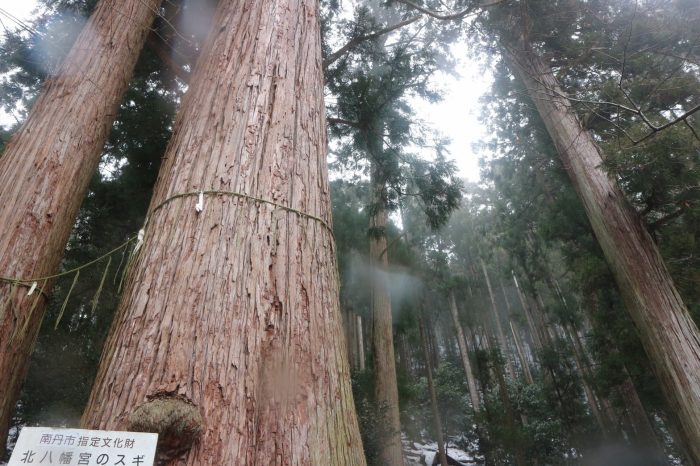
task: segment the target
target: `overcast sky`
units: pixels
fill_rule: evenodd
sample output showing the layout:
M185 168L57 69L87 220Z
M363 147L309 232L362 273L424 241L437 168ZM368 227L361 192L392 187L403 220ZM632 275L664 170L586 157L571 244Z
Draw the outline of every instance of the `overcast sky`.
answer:
M473 181L478 180L478 157L472 150L472 144L478 142L484 130L478 119L480 109L479 98L488 91L491 83L491 77L483 72L475 63L471 62L463 45L456 45L454 49L455 56L459 61L456 69L458 76L441 76L439 80L444 91L444 100L437 104L428 104L424 102L416 102L417 116L452 141L449 150L452 158L457 162L461 176ZM13 28L17 26L8 15L12 15L22 20L28 20L36 4L36 0L0 0L0 30L4 27ZM0 114L0 124L6 124L9 116Z

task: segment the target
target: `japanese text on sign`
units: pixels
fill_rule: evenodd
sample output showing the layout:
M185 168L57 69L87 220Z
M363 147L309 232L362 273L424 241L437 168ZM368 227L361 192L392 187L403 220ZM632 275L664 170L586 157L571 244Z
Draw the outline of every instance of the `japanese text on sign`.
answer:
M130 432L104 431L76 429L61 429L38 427L23 427L10 459L8 466L41 465L48 466L59 465L88 466L102 465L115 466L153 466L157 441L157 434Z

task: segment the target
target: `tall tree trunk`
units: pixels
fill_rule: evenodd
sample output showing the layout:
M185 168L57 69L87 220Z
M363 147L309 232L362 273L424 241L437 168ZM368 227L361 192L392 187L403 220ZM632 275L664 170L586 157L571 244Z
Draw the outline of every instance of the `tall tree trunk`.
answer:
M617 282L627 309L630 313L672 411L677 413L687 443L691 448L694 462L700 463L700 334L679 294L656 246L641 218L629 204L614 180L604 170L601 152L590 133L583 129L551 70L540 57L522 47L515 47L509 51L516 69L525 84L552 139L586 211L594 232Z
M496 333L503 358L506 364L506 367L510 376L514 378L515 376L513 365L511 359L511 353L508 347L506 338L502 326L496 303L495 296L491 284L485 262L480 258L479 260L488 291L491 304L493 319L495 326Z
M663 448L653 428L640 399L637 391L629 375L627 375L620 387L621 397L628 415L631 419L633 440L636 445L649 449L657 453L661 457L663 453Z
M365 371L365 355L364 344L363 323L361 315L357 315L357 346L359 366L358 367L360 371Z
M509 395L508 388L504 374L503 367L500 360L494 360L492 366L494 375L498 386L499 396L503 405L509 430L514 435L520 430L515 419L515 412ZM516 466L526 466L527 462L526 455L523 446L519 440L515 440L513 447L513 453ZM486 332L487 341L491 339L492 332Z
M358 350L356 330L357 330L356 319L356 315L353 311L348 309L346 312L342 312L343 318L343 327L346 338L346 346L351 370L356 370L359 364L358 361ZM343 307L341 304L341 310Z
M525 380L528 385L532 385L534 382L530 369L528 361L524 351L520 336L518 332L512 319L509 322L509 323L520 362L523 369L523 375Z
M372 267L372 338L375 376L375 390L376 400L384 415L384 426L387 430L386 438L382 439L381 457L384 465L391 466L403 466L403 457L401 439L399 405L393 342L393 330L391 300L388 284L388 245L386 236L387 214L386 207L387 199L385 182L377 155L381 153L382 138L373 133L368 136L371 146L370 151L373 155L371 183L372 189L372 214L370 218L370 263Z
M517 353L518 358L527 384L533 384L533 379L530 370L529 364L525 355L520 337L511 317L512 309L502 280L499 281L506 306L507 313L509 317L508 319L509 325Z
M326 135L318 8L317 2L308 0L222 0L180 111L149 210L144 242L132 264L124 295L105 346L98 374L82 422L83 427L116 430L135 428L162 432L160 458L169 465L300 464L365 465L352 398L348 363L342 336L326 162ZM201 428L201 440L190 449L185 448ZM188 426L180 430L172 421Z
M598 404L594 391L590 383L590 374L587 363L581 348L579 348L579 342L574 336L575 330L570 327L564 327L572 344L574 359L577 368L580 375L584 390L591 412L595 418L604 437L611 438L615 435L615 431L612 427L610 420L606 418Z
M436 393L433 380L431 359L426 332L424 320L422 317L419 317L419 329L422 347L426 368L426 372L429 392L435 425L437 439L438 455L441 466L448 466L445 450L444 436L442 428L442 422L437 401Z
M467 380L472 407L475 412L480 411L480 403L479 394L477 390L476 379L472 369L464 333L461 324L459 320L458 311L454 295L454 291L450 290L448 298L451 313L457 335L458 345L463 366Z
M594 386L594 394L597 398L601 416L607 427L610 436L615 436L619 434L618 422L619 418L612 406L610 400L603 396L599 396L600 392L599 388ZM591 371L592 361L591 355L582 341L578 330L570 326L569 333L572 337L575 351L579 352L577 356L585 370L585 374L589 379L593 380L593 375ZM652 445L658 441L655 440L651 443L645 443L645 445ZM647 425L651 428L647 418ZM628 401L622 400L626 403ZM636 389L634 394L636 395Z
M540 351L543 347L543 342L538 328L533 318L532 313L521 288L513 271L512 270L512 275L520 303L526 318L530 333L530 335L536 351Z
M47 79L42 93L32 108L27 120L12 138L0 160L0 277L24 279L47 276L56 273L79 208L99 161L101 152L138 57L161 0L101 0L55 76ZM6 439L10 420L21 385L26 375L29 357L44 314L45 297L41 292L27 296L30 282L18 287L0 279L0 416L0 439ZM48 293L54 281L38 281L38 287Z

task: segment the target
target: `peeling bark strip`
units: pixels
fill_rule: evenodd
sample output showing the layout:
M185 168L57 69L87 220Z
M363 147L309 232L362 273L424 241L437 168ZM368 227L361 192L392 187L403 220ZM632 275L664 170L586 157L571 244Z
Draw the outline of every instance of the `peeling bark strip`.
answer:
M319 222L271 205L231 196L204 196L202 212L196 212L197 197L183 197L150 214L144 242L134 263L104 353L82 424L103 429L122 429L135 409L156 393L168 393L189 399L203 415L202 438L173 465L365 465L352 398L347 358L342 336L334 245L330 232ZM231 191L275 202L331 222L326 159L326 129L317 2L310 0L221 0L212 29L177 118L176 126L155 189L150 211L176 193L211 190Z
M619 187L604 171L601 154L590 133L582 128L551 70L539 57L524 50L509 50L513 64L524 82L553 141L585 209L594 232L617 282L626 307L630 313L671 409L679 418L685 440L691 451L694 464L700 464L700 334L679 294L656 246L639 216L628 203Z
M23 278L52 275L58 267L78 210L99 161L100 154L154 17L161 0L102 0L76 41L56 76L47 80L41 95L33 107L26 122L12 138L0 161L0 276ZM10 283L0 282L0 320L0 439L6 438L9 420L28 366L28 360L44 311L44 297L36 303L37 294L27 297L27 290L22 288L13 296ZM50 282L43 290L50 290Z

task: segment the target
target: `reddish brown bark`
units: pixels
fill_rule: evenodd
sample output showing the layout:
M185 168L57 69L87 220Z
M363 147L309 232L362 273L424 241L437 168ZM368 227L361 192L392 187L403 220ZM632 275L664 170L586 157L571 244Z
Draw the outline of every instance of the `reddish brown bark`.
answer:
M128 427L137 407L156 395L175 397L192 402L203 417L201 441L169 465L365 465L352 398L348 363L342 335L334 244L330 227L330 213L318 4L309 0L221 0L212 29L184 100L155 190L143 244L132 267L82 423L86 427L117 430ZM157 209L165 200L182 193L219 189L270 201L278 205L227 195L205 195L202 213L196 213L197 195L176 198Z
M0 276L23 279L47 276L56 272L81 202L98 164L101 151L158 7L160 0L101 0L55 76L48 79L40 96L31 110L27 120L12 138L0 160ZM44 299L37 293L27 297L27 288L20 287L13 294L8 283L0 280L0 397L0 439L6 438L9 420L28 367L28 361L44 312ZM48 292L52 284L50 280L38 283Z
M614 180L604 171L601 153L590 133L583 129L551 70L540 57L520 46L509 51L516 70L524 82L553 141L585 209L594 232L615 278L628 311L631 315L672 411L677 413L686 442L692 451L693 461L700 464L700 334L678 292L658 250L640 217L629 204Z
M375 379L375 392L376 400L384 415L384 428L388 434L382 440L381 458L384 465L391 466L403 466L403 458L401 440L399 404L393 341L393 329L391 301L387 280L388 264L388 245L385 231L387 223L386 201L386 188L376 159L373 163L372 178L373 214L370 219L370 261L372 268L372 337ZM381 139L370 134L369 141L376 145L370 149L373 154L380 154Z

